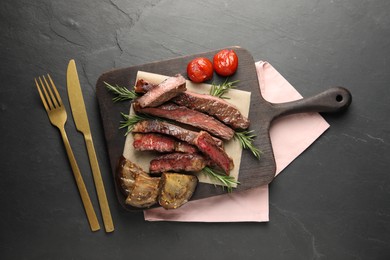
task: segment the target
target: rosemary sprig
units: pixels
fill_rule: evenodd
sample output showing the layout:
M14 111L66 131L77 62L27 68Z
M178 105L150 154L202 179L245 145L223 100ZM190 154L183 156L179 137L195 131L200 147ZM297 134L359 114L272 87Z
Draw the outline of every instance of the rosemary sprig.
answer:
M233 178L235 177L225 175L222 173L217 172L216 170L206 166L207 167L203 168L202 172L212 178L218 181L222 184L223 184L223 189L226 185L228 193L232 192L233 186L234 185L238 184L240 183Z
M223 84L218 84L212 83L212 85L209 94L223 99L229 99L228 97L224 96L230 89L234 89L235 88L234 84L238 82L239 82L239 80L228 82L228 77Z
M257 136L253 134L254 131L252 130L250 131L242 131L240 132L236 131L234 135L234 138L239 141L239 142L243 149L249 149L256 158L259 159L261 154L261 152L258 148L254 146L253 141L253 139Z
M156 118L143 114L142 115L140 114L129 115L122 113L121 114L124 120L122 121L120 121L120 125L119 129L126 128L127 126L127 132L126 130L125 136L129 134L133 129L135 125L139 122L150 119L156 119Z
M130 100L133 100L139 96L134 90L132 91L124 87L119 86L117 85L113 86L106 82L103 83L105 84L107 89L117 95L113 98L113 100L114 102Z

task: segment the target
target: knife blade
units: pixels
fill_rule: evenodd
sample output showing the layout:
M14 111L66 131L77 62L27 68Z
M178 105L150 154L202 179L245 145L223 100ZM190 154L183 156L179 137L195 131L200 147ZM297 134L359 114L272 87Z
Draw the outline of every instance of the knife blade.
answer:
M67 72L67 88L72 114L77 130L83 134L87 149L89 159L91 167L96 190L102 216L106 232L110 232L114 231L114 227L102 178L94 147L91 133L86 109L80 84L75 61L73 59L69 61Z

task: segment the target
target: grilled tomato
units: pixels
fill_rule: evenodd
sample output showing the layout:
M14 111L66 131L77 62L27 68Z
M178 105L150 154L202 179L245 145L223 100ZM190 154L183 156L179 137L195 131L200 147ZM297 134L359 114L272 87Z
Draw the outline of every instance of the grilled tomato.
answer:
M190 61L187 66L187 74L190 80L196 83L200 83L209 80L213 77L213 66L212 62L208 59L204 57L199 57Z
M213 67L217 74L221 76L229 76L233 75L236 71L238 66L238 57L234 50L224 49L214 55L213 62Z

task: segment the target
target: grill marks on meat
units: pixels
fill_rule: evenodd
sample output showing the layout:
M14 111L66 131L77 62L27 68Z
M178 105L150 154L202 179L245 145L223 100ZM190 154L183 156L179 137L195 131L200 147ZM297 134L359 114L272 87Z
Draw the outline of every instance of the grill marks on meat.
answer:
M206 155L218 166L224 171L226 175L229 175L230 171L234 166L233 161L226 153L222 148L217 145L210 134L204 131L201 131L195 140L195 144L198 148L201 151Z
M169 135L174 137L182 141L186 142L190 144L195 145L195 139L199 133L195 131L192 131L170 123L164 121L156 120L144 120L134 125L132 132L137 133L159 133ZM223 145L222 140L212 137L217 144L222 147Z
M157 107L149 108L141 108L138 103L134 103L133 106L135 111L141 113L148 114L172 120L189 125L196 127L203 130L207 131L213 135L226 140L230 140L234 135L234 131L230 128L224 124L212 117L203 113L188 108L184 106L179 106L173 103L168 102Z
M134 138L133 147L136 149L134 150L143 151L171 152L194 153L198 150L193 146L185 142L180 141L172 137L165 135L153 133L148 133L144 134L140 133L133 133L133 140Z
M200 154L178 153L168 153L170 154L165 154L157 157L150 162L150 166L149 170L151 174L158 174L171 171L176 172L194 172L201 171L206 165L206 161L204 157Z
M195 143L193 141L196 137L197 136L197 132L188 130L170 123L162 121L156 120L146 120L139 122L135 125L134 126L132 131L136 133L138 132L141 133L149 133L153 132L156 133L160 133L172 136L177 138L178 139L186 142L191 144Z
M227 125L231 126L234 129L247 129L250 123L249 119L240 113L240 112L236 107L220 98L205 94L199 94L187 91L175 97L171 101L177 104L183 106L205 113L209 115L214 116Z
M145 93L144 95L137 99L137 101L141 107L155 107L160 105L171 99L186 90L186 81L184 77L178 74L173 77L170 77L165 80Z

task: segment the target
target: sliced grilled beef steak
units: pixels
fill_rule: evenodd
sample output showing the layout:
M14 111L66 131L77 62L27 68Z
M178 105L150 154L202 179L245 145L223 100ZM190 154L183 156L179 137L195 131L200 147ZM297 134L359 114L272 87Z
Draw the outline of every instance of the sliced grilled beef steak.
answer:
M150 162L150 169L149 167L150 174L157 174L170 171L177 172L194 172L201 171L206 165L206 160L203 156L199 154L179 153L168 153L170 154L165 154L157 157Z
M155 107L160 105L181 93L183 93L186 89L186 81L184 77L178 74L173 77L168 78L156 86L152 88L142 96L136 100L141 107Z
M164 134L172 136L180 140L188 143L194 145L194 139L198 136L199 132L189 130L173 124L164 121L158 120L143 120L145 121L138 122L133 128L132 132L137 133L151 133L151 132ZM220 139L213 137L214 141L220 146L222 147L223 143Z
M227 125L231 126L234 129L248 129L250 122L248 118L241 114L241 112L233 105L220 98L205 94L200 94L189 91L187 91L171 99L175 103L179 105L184 106L205 113L209 115L214 116Z
M184 106L179 106L171 102L165 103L157 107L153 107L141 108L139 104L136 101L133 105L135 111L140 113L149 114L155 116L172 120L189 125L193 126L199 129L207 131L215 136L226 140L230 140L234 135L234 130L219 121L213 117L192 109L190 109Z
M218 166L224 171L226 175L229 175L230 171L234 166L233 161L226 153L222 148L217 145L210 134L204 131L201 131L195 140L195 144L201 152L202 152L206 155Z
M135 150L142 151L146 151L169 152L174 152L193 153L198 152L197 148L191 145L186 142L180 141L176 138L165 135L154 133L134 133L133 136L134 141L133 146Z
M192 109L214 116L227 125L231 126L234 129L247 129L250 123L249 119L242 115L238 109L233 105L220 98L216 97L206 94L200 94L193 92L187 90L183 93L173 98L172 101L179 105L185 106ZM146 93L157 86L146 81L142 79L137 81L135 89L136 92L142 94Z

